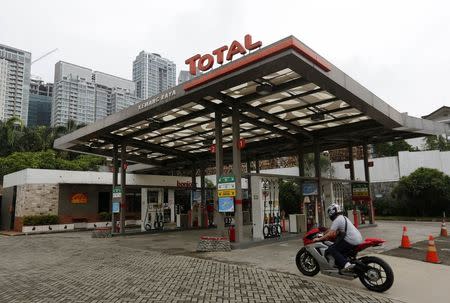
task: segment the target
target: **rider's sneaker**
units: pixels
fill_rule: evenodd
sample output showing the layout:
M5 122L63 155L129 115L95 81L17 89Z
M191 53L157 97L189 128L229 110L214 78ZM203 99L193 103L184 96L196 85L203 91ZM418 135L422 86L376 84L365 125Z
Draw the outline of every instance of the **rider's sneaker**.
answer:
M347 262L342 270L344 272L348 272L352 271L355 266L356 265L349 262Z

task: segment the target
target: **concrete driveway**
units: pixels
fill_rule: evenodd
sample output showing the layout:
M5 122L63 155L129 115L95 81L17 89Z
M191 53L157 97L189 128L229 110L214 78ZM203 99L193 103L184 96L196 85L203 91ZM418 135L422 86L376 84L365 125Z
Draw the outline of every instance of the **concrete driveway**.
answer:
M399 247L403 225L408 226L410 239L414 242L424 240L431 234L436 235L440 232L440 223L392 222L378 222L378 227L362 229L364 237L379 237L387 240L385 247L369 249L367 253L374 254L386 260L394 269L395 279L393 287L381 296L367 291L358 280L349 281L318 275L313 278L303 277L295 266L295 255L302 245L300 237L284 241L274 241L269 244L221 253L195 253L197 242L201 235L215 234L215 230L201 230L117 237L106 239L91 239L89 232L13 237L0 237L0 273L0 289L5 290L0 295L0 302L58 302L63 299L82 302L123 302L120 298L127 297L130 303L139 299L145 302L155 297L155 291L159 293L160 301L170 301L186 294L185 301L194 302L206 301L225 302L223 290L211 287L219 282L228 287L245 276L246 280L233 295L237 303L241 299L246 299L250 302L260 302L272 298L274 302L299 301L312 302L316 299L320 302L388 302L392 301L411 302L448 302L448 283L450 276L450 266L432 264L383 254L386 250ZM264 280L259 280L258 276L271 276L285 292L275 294L268 292ZM218 281L213 271L219 271L231 279ZM169 276L160 273L165 267L170 269ZM201 282L196 283L194 272L200 274ZM207 289L207 297L200 292L202 288ZM104 288L111 292L107 297L103 292ZM166 289L169 283L174 290ZM288 298L287 293L296 295ZM215 295L221 291L221 298Z
M428 238L428 234L438 235L440 231L440 222L402 222L380 221L377 227L367 228L361 230L363 237L376 237L385 239L387 242L381 247L367 249L364 253L378 256L388 262L394 270L395 280L393 287L381 296L404 302L421 303L429 301L434 302L449 302L448 282L450 278L450 266L432 264L408 259L389 256L383 253L400 245L403 226L407 226L409 237L412 242L422 241ZM229 253L206 253L205 257L228 262L238 262L259 268L303 276L295 266L295 256L297 252L303 245L302 240L299 238L294 240L240 250L234 250ZM364 286L357 280L350 281L333 278L319 274L315 277L309 279L357 289L366 293Z
M294 259L297 252L303 245L301 236L285 241L273 241L269 244L242 249L237 249L230 252L217 253L195 253L197 241L201 235L207 235L217 233L213 230L192 230L194 231L179 232L141 236L140 235L113 239L118 245L159 251L170 254L184 255L253 267L276 272L294 274L313 281L321 281L333 285L347 287L369 293L358 280L348 281L324 276L320 274L313 278L303 277L296 267ZM396 248L400 245L403 227L407 226L410 239L413 243L425 240L431 234L435 236L440 233L440 222L406 222L379 221L377 227L360 229L364 237L376 237L385 239L386 243L381 247L370 248L364 251L363 254L374 254L388 262L394 270L395 280L393 287L381 296L405 302L425 302L432 298L434 302L448 302L448 281L450 277L450 267L443 265L439 265L390 256L383 254L387 251Z

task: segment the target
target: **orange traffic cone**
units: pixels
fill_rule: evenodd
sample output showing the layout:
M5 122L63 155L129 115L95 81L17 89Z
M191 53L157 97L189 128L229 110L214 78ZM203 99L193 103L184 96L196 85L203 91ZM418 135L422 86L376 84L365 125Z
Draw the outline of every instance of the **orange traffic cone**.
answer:
M441 263L441 262L438 257L436 248L433 236L431 234L429 237L428 245L428 249L425 262L436 263Z
M401 245L400 248L404 248L408 249L412 248L411 245L409 238L407 234L407 230L406 226L403 226L403 232L401 241Z
M445 222L445 220L442 221L440 236L443 237L448 237L448 234Z

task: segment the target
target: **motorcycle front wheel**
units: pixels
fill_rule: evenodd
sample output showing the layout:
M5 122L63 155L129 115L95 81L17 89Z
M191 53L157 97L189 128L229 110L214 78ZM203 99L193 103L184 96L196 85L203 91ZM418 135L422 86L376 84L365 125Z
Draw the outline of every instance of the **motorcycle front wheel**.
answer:
M314 276L318 274L320 270L319 264L318 263L308 251L303 246L298 252L296 256L296 264L298 268L301 273L307 276Z
M379 292L383 292L389 289L393 285L394 279L394 275L391 267L385 261L381 259L376 257L368 256L369 257L364 257L358 260L368 267L365 271L358 274L361 282L368 290Z

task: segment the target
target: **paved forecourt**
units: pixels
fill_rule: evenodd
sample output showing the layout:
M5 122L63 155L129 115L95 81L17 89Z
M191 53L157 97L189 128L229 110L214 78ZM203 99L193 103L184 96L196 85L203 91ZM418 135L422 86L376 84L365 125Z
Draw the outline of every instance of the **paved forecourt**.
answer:
M294 275L267 270L181 255L173 255L153 250L125 247L120 245L121 239L90 239L90 233L77 233L27 236L29 237L1 237L0 242L0 257L3 261L0 265L0 302L186 302L391 302L389 299L365 292L330 285L325 283L304 279ZM146 236L142 236L140 241L146 241Z

